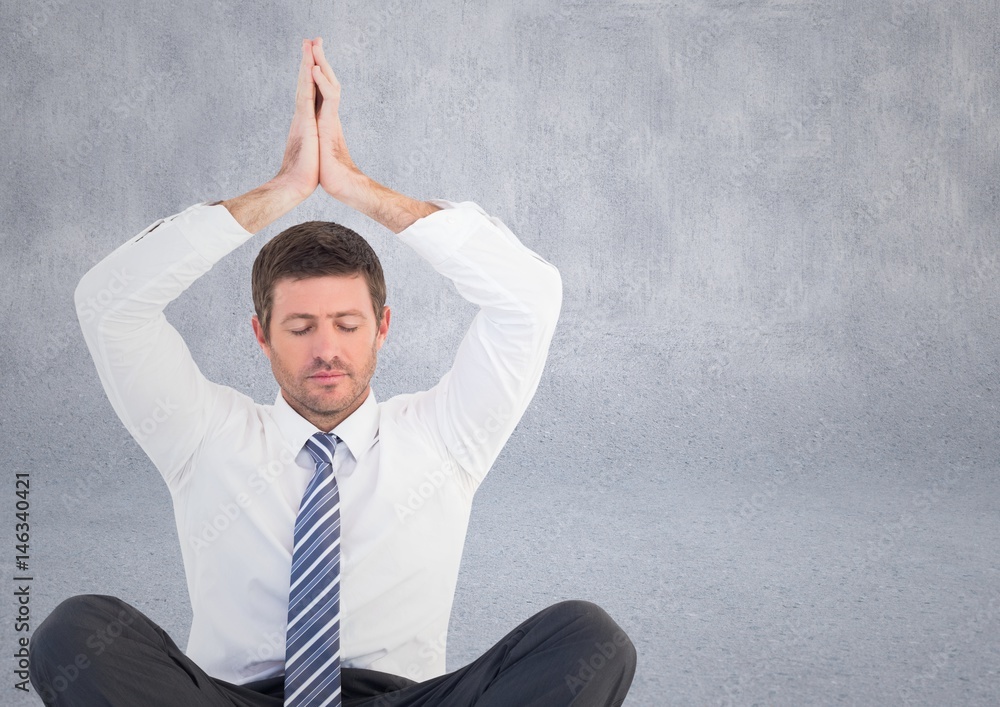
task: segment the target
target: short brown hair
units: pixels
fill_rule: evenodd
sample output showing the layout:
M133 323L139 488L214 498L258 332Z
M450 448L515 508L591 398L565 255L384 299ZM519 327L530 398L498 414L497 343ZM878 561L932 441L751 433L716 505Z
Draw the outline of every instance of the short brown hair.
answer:
M281 232L262 247L255 260L252 270L252 297L255 310L264 333L265 341L270 342L269 326L272 312L274 283L283 278L299 279L331 275L363 275L369 290L377 324L381 325L382 313L386 298L386 289L383 272L379 259L367 241L351 229L333 222L309 221L291 227Z

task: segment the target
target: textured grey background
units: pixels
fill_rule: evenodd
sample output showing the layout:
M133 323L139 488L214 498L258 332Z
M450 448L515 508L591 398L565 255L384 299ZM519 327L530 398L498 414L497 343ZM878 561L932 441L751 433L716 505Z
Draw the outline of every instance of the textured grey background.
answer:
M168 492L105 398L73 314L72 291L86 269L151 222L198 201L236 196L274 175L287 129L301 37L322 34L344 90L342 116L353 157L374 178L417 197L476 201L562 270L565 309L538 395L476 498L446 654L451 669L468 662L533 611L569 596L598 601L631 633L641 657L628 705L781 704L997 704L1000 700L1000 446L998 182L1000 11L996 2L875 1L665 2L335 2L235 6L229 2L71 4L63 0L3 3L2 145L2 465L7 473L31 471L33 625L71 593L116 594L150 614L184 645L190 616ZM386 266L394 324L374 383L379 398L430 386L445 369L472 313L448 285L386 231L319 195L219 264L168 310L207 376L271 403L276 385L250 331L249 267L263 240L300 219L339 219L370 237ZM2 655L13 651L13 486L3 500ZM6 657L0 703L37 704L13 691L12 658Z

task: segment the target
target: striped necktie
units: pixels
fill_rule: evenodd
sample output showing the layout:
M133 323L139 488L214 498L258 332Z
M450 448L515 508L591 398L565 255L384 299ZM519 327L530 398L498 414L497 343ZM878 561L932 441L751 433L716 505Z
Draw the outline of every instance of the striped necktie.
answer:
M340 440L336 435L317 432L305 443L316 464L316 472L303 495L295 525L290 585L285 660L285 706L290 707L341 707L340 650L340 525L339 492L332 466L336 445Z

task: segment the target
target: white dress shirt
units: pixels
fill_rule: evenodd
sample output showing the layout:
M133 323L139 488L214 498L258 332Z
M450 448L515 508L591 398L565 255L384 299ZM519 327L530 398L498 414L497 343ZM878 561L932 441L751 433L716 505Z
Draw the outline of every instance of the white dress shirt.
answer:
M460 345L451 368L432 389L377 402L372 390L358 410L332 430L346 443L337 446L334 467L340 491L342 520L341 665L379 670L421 681L445 673L446 635L473 495L536 392L561 305L561 280L556 268L520 243L507 227L473 203L435 200L442 209L420 219L398 235L480 309ZM294 521L303 492L316 467L303 444L318 429L291 408L279 391L273 405L261 405L239 391L205 379L178 332L166 319L162 310L218 261L251 237L224 206L202 203L154 223L113 252L83 277L75 292L77 311L102 384L116 413L165 479L171 493L193 615L186 653L211 676L238 684L282 675Z

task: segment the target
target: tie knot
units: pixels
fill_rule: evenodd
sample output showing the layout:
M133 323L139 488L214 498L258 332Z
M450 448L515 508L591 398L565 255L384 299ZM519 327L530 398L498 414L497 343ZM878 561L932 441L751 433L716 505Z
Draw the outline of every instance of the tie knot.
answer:
M317 465L324 463L332 465L336 445L340 441L336 434L317 432L307 441L305 446L310 453Z

